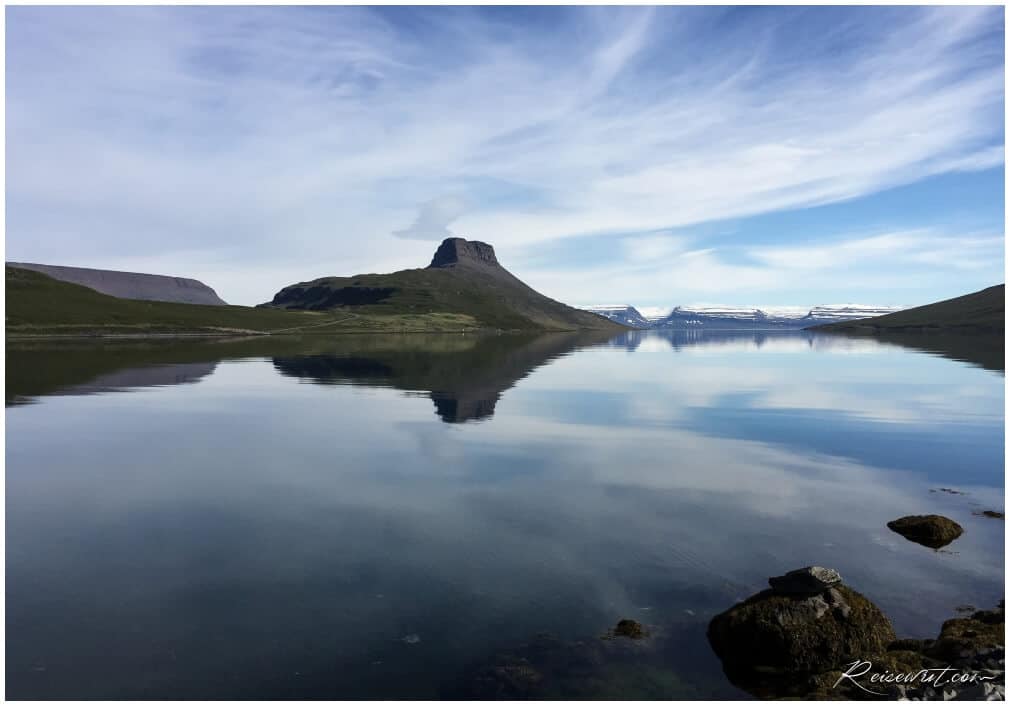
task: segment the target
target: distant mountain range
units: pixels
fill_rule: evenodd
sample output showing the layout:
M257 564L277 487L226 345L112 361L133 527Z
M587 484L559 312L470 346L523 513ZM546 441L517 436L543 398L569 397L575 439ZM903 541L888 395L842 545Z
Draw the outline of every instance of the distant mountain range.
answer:
M816 306L809 309L793 308L760 309L737 307L675 307L662 316L647 316L632 305L603 305L582 307L587 310L627 326L642 329L714 329L737 330L799 329L814 326L879 316L900 311L898 307L851 305Z

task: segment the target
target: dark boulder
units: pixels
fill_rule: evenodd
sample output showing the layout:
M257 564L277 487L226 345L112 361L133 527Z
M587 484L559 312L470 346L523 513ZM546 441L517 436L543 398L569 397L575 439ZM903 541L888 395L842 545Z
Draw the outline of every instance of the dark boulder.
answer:
M716 616L709 624L708 637L715 652L719 656L728 675L754 673L814 673L835 669L846 662L872 654L883 653L896 636L889 620L874 604L857 592L841 584L836 584L818 593L807 595L766 590Z
M771 589L760 593L715 617L709 625L709 640L732 684L761 699L799 698L809 700L879 698L925 700L956 698L989 700L1004 697L1004 602L994 610L975 611L970 617L947 620L937 639L896 639L890 622L872 602L841 583L814 595L788 594ZM900 683L874 677L920 674L921 670L940 670L952 667L984 678L981 682L966 684L949 682L938 690L927 680ZM871 672L862 674L861 680L841 677L858 662L866 664Z
M944 516L931 514L907 516L888 522L887 526L893 531L912 541L931 548L937 549L949 544L963 534L963 528L952 520Z

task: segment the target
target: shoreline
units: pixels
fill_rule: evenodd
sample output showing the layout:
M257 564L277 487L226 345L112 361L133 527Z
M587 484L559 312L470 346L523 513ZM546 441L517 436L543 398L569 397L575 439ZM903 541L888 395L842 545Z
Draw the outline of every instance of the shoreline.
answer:
M5 331L5 338L9 341L53 340L131 340L216 339L254 337L326 337L348 335L395 335L399 334L456 335L474 334L479 335L572 333L597 331L593 329L510 329L478 328L454 330L417 328L417 329L384 330L366 329L346 329L324 332L296 331L267 332L259 331L197 332L131 333L82 333L64 334L60 333L14 334Z

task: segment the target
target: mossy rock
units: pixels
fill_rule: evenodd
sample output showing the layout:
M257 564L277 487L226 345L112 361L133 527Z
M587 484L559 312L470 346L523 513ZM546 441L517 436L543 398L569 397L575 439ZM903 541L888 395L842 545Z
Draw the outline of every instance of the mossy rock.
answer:
M624 637L632 639L642 639L648 635L647 631L643 628L642 624L634 620L628 619L622 619L617 624L613 630L613 636Z
M963 529L959 524L948 518L940 515L931 514L906 516L887 523L888 528L909 540L931 548L937 549L949 544L963 534Z
M925 652L932 657L953 663L968 658L982 650L1004 647L1005 637L1005 624L1002 619L998 622L972 618L954 618L944 622L939 637ZM979 611L988 618L992 611Z
M766 590L716 616L709 625L708 638L728 674L754 672L818 673L838 668L855 659L883 653L896 636L889 620L874 604L857 592L840 584L822 594L806 597L778 594L772 590Z

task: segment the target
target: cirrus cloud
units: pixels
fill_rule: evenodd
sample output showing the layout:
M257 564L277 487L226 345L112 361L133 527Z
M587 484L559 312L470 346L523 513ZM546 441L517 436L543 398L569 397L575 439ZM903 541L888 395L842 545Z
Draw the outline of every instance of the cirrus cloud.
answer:
M14 7L7 9L7 245L11 258L110 267L124 262L151 271L203 276L230 301L253 303L270 297L292 270L330 264L331 274L394 269L427 260L432 240L458 232L490 242L518 260L547 240L656 231L852 199L935 175L1003 165L1003 8L716 8ZM240 265L266 274L253 280L233 270Z

